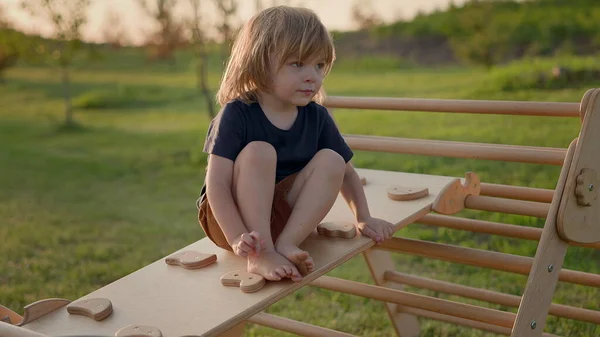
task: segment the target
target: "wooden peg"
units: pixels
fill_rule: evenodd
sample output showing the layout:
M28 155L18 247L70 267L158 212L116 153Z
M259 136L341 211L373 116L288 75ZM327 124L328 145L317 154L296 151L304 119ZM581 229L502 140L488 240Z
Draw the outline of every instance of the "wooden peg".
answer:
M187 269L193 269L202 268L216 262L217 258L216 254L205 254L197 251L189 250L187 251L182 251L165 258L165 262L170 265L177 265Z
M407 201L419 199L429 195L429 191L428 188L407 187L401 186L393 186L388 188L387 192L388 198L397 201Z
M480 179L474 172L467 172L465 175L465 180L464 184L461 184L461 180L457 178L448 183L440 192L433 204L432 208L435 212L448 215L457 213L465 208L464 203L468 195L480 195Z
M152 326L140 325L130 325L125 327L124 327L115 332L115 337L162 337L162 332L157 328Z
M257 274L251 273L244 271L232 271L220 277L221 283L225 286L229 286L240 287L241 290L246 293L256 292L262 288L266 282L263 276Z
M21 322L14 324L18 326L22 326L33 321L72 302L65 299L55 298L51 298L34 302L24 307L24 314Z
M322 222L317 227L317 232L321 235L332 237L339 237L343 238L348 239L355 237L356 233L356 229L353 223L349 222Z
M111 301L105 298L91 298L77 301L72 303L67 306L67 311L71 314L75 314L89 317L97 321L101 321L107 317L112 313L112 305Z

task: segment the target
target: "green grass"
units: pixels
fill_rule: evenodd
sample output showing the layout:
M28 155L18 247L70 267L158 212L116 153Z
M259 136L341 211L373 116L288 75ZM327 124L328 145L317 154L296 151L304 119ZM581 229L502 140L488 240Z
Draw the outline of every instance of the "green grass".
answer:
M28 303L49 297L78 298L203 237L203 233L196 219L195 201L204 178L206 157L201 151L209 119L205 111L205 102L197 93L189 56L180 56L174 66L145 63L137 52L128 50L120 54L112 53L104 61L87 66L80 64L72 75L77 120L81 127L74 130L61 130L62 114L61 89L56 72L46 68L22 66L7 73L7 82L0 90L0 236L0 303L18 312ZM343 132L380 135L558 147L566 147L578 133L579 121L575 119L405 112L359 111L336 109L335 116ZM334 71L325 83L328 95L392 96L405 97L507 99L578 102L587 88L600 83L552 91L532 90L504 93L489 89L494 77L486 73L468 69L400 69L353 71L349 65L361 65L358 61ZM268 312L362 336L388 336L393 333L382 303L307 286L269 308ZM554 189L560 168L538 165L360 152L355 157L356 166L370 168L459 176L470 170L478 173L483 181ZM398 254L396 258L398 270L519 295L525 286L527 277ZM536 243L411 224L399 234L404 236L531 256L535 255ZM554 301L599 311L598 289L560 283ZM600 330L596 325L550 317L547 330L563 336L597 336ZM599 273L599 252L581 248L569 248L565 268ZM479 331L422 319L422 336L493 336ZM372 283L364 260L359 256L333 271L329 275ZM480 212L466 212L467 216L539 227L544 223L537 219ZM250 324L245 331L247 336L289 336L284 333ZM410 291L497 308L501 307L409 287ZM210 76L211 88L216 88L220 75L217 66Z

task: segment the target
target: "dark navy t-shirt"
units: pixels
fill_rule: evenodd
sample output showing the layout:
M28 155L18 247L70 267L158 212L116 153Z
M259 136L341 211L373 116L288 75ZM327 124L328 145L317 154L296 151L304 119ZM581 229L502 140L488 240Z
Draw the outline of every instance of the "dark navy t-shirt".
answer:
M319 150L327 148L336 151L347 163L353 156L353 152L346 143L325 107L313 102L305 106L298 107L298 116L289 130L282 130L271 123L258 103L246 104L238 99L227 104L211 122L208 129L203 151L209 154L221 156L235 161L236 157L246 145L253 141L262 141L270 143L275 149L277 154L276 182L280 181L289 175L300 171L312 158ZM201 194L205 192L204 185Z

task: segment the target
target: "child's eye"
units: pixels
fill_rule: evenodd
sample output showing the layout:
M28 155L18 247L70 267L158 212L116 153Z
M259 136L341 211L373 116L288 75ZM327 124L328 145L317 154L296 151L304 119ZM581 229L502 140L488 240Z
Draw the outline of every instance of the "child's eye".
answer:
M301 67L303 65L302 62L298 61L296 62L291 63L292 66L297 67Z
M318 69L324 69L325 67L325 63L318 63L317 66Z

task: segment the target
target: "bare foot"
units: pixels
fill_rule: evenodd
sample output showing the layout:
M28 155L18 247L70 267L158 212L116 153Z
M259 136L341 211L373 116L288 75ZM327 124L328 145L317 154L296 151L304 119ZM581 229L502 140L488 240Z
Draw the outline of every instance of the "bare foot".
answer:
M261 275L266 279L273 281L278 281L284 278L288 277L295 281L301 280L302 278L296 267L282 255L275 251L262 251L260 255L258 256L254 254L249 254L247 258L247 271L253 273Z
M293 245L285 246L279 244L276 248L277 252L278 252L284 256L289 260L295 264L299 271L301 275L306 275L314 270L314 261L308 252L304 251Z

